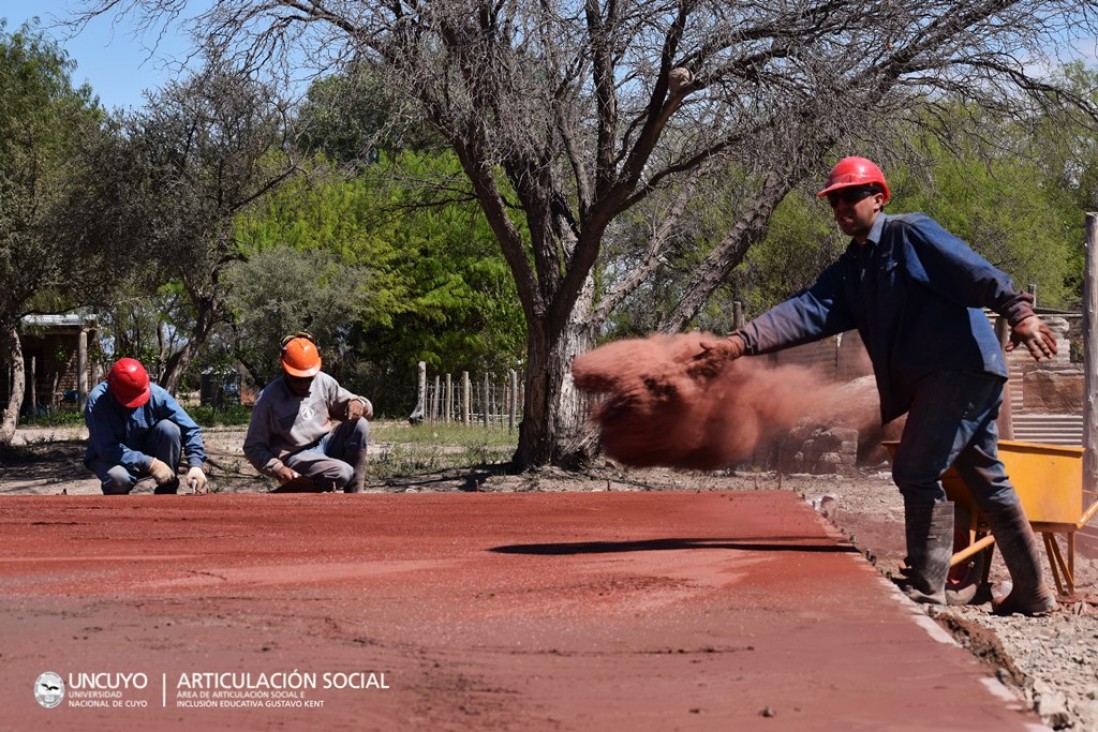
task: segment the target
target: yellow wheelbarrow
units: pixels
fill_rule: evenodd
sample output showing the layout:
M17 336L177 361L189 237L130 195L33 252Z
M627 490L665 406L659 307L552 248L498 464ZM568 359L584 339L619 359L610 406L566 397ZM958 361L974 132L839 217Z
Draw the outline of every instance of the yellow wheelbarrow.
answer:
M999 453L1034 531L1042 535L1053 578L1059 595L1072 595L1075 588L1074 569L1075 533L1089 522L1098 510L1094 492L1083 490L1083 448L1059 446L1008 440L999 440ZM958 516L967 518L967 526L958 521L951 567L951 582L961 581L965 567L978 566L982 576L978 581L987 582L994 541L984 519L959 475L951 468L942 479L944 490L958 508ZM1062 551L1056 537L1058 533L1066 536L1066 550ZM885 442L891 457L898 442Z

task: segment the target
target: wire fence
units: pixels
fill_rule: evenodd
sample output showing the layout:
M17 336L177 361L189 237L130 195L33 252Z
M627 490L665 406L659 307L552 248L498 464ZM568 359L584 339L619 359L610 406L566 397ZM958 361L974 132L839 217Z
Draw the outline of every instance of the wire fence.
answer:
M504 427L515 431L521 418L521 411L524 398L524 381L514 369L502 376L485 373L473 379L467 370L456 376L449 373L429 376L424 361L418 364L418 387L417 404L409 418L410 422L457 423L467 426L475 425Z

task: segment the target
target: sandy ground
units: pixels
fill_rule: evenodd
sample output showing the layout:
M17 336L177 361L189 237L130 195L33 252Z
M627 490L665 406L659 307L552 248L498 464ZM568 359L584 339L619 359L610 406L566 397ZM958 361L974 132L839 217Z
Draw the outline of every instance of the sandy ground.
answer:
M787 492L815 507L820 515L853 541L858 550L884 575L896 569L902 555L902 505L885 472L870 469L858 478L783 476L765 473L711 474L662 471L622 471L609 465L586 476L546 471L526 476L490 477L473 470L370 484L372 494L491 492L510 493L697 492L724 491L755 492ZM982 662L989 663L1023 703L1035 709L1047 725L1055 729L1098 730L1098 626L1092 600L1098 573L1095 561L1084 551L1076 558L1077 595L1064 601L1061 611L1044 618L997 618L986 607L926 609L921 610L945 627ZM0 467L0 495L97 495L97 484L79 467L80 432L53 431L23 432L21 437L33 458ZM242 463L239 451L240 431L208 432L214 489L226 493L264 493L270 486ZM992 579L1002 579L1004 570L996 563ZM67 617L63 608L54 605L53 612L61 618ZM159 500L152 496L135 496L129 500ZM247 612L243 606L230 612ZM688 725L681 728L707 728Z

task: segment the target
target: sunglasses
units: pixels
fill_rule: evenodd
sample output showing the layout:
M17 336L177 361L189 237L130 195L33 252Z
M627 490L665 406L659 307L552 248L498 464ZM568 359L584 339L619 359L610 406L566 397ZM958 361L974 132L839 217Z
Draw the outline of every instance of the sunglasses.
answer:
M827 199L832 208L836 207L840 202L852 205L857 203L864 199L880 192L876 186L869 185L867 186L861 186L845 188L839 190L828 194Z
M288 373L284 375L286 379L293 383L298 384L303 386L311 384L315 377L310 376L308 377L301 377L293 376Z

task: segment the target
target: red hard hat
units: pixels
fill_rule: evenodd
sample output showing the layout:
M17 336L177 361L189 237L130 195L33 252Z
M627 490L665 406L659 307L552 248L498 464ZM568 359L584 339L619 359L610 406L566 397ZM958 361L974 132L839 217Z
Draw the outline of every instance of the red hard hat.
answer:
M147 372L140 362L132 358L122 358L115 362L107 377L108 389L116 401L126 408L134 408L142 406L148 402L151 391L150 380Z
M852 156L844 158L833 167L823 190L817 193L817 197L823 197L838 189L875 183L879 184L883 189L884 198L883 202L887 203L890 199L891 195L883 173L875 163L863 157Z
M290 339L283 345L280 359L283 369L292 376L305 378L314 376L320 371L322 362L315 343L307 337L295 337Z

